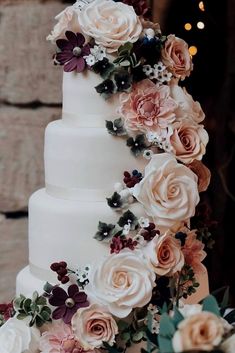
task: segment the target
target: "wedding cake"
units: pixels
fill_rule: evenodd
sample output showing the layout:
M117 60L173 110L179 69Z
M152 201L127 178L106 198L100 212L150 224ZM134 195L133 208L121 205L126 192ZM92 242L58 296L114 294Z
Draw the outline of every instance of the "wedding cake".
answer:
M195 101L182 85L183 80L190 76L193 66L186 42L172 34L164 36L161 32L159 25L148 20L149 10L146 1L78 0L74 5L68 7L56 17L57 23L48 39L58 47L53 58L55 65L63 66L63 106L61 119L48 124L45 134L45 188L34 193L29 200L29 265L17 275L17 298L14 302L14 309L22 319L31 317L30 326L46 326L40 340L40 351L44 353L53 352L74 353L104 348L112 353L118 352L120 347L126 349L133 344L147 341L149 353L159 330L160 308L164 305L182 305L199 302L209 294L207 272L202 262L206 256L204 232L197 225L200 203L200 193L206 191L210 181L210 171L201 161L206 151L208 135L202 123L205 116L199 103ZM151 333L151 341L147 332Z

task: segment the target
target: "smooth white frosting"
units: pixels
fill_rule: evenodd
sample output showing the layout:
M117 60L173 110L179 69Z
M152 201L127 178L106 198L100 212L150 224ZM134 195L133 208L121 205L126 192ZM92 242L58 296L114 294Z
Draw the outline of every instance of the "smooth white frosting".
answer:
M99 201L104 200L112 194L114 190L114 184L123 180L123 172L126 170L131 171L135 169L142 171L147 160L136 158L132 155L124 140L110 135L105 128L81 128L75 127L70 123L59 120L49 124L46 130L45 141L45 174L46 186L47 184L61 188L67 188L72 189L70 193L74 199L79 199L80 193L80 200L92 200L92 193L95 201L97 199L96 195L99 194ZM53 191L50 187L48 191L53 195ZM75 189L79 189L76 193ZM56 192L55 196L59 196Z

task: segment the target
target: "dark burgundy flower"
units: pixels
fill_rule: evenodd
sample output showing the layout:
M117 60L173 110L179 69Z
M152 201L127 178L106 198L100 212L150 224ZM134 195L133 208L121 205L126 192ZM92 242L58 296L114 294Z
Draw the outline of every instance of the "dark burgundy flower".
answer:
M61 319L63 320L65 324L70 324L72 317L80 307L81 308L89 306L89 303L87 299L87 295L83 292L80 292L78 287L76 284L69 286L68 291L68 295L65 290L59 287L57 287L52 290L52 294L49 299L49 303L53 306L57 307L52 314L52 318L56 320Z
M123 3L133 7L135 11L138 16L142 16L146 18L149 18L151 14L150 9L148 6L148 4L147 0L121 0Z
M133 170L131 175L128 171L125 171L124 173L124 177L123 181L129 189L133 187L137 184L142 180L142 173L138 172L137 170Z
M130 250L134 250L137 245L137 242L132 240L131 238L127 238L117 235L119 236L114 236L110 245L110 250L111 254L116 253L114 254L118 254L121 250L125 248L129 248Z
M90 55L90 47L88 43L84 45L85 41L85 37L80 33L76 34L70 31L66 31L65 35L67 39L59 39L55 42L60 50L60 52L55 55L55 60L64 66L64 71L69 72L74 71L81 72L85 69L86 65L86 60L85 62L84 56Z
M160 231L154 228L156 227L154 223L150 223L148 227L144 228L142 232L141 233L141 234L144 238L146 241L151 241L157 234L160 235Z
M12 303L4 304L0 304L0 314L3 315L4 321L7 321L9 318L13 317L14 313L13 303L11 302Z

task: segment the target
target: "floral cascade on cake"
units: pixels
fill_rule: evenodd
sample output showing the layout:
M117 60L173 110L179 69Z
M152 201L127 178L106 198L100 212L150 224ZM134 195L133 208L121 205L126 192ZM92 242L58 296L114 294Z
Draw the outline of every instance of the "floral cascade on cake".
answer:
M47 39L58 46L53 59L55 65L62 65L65 73L74 72L78 77L91 72L100 77L100 83L93 89L107 101L118 96L119 106L112 119L106 121L107 134L127 145L132 155L144 161L145 169L123 170L123 179L116 183L112 195L107 195L107 204L117 215L117 222L107 223L102 218L93 234L93 241L107 244L110 254L93 263L74 268L61 259L51 264L51 270L57 277L57 283L46 283L39 294L36 290L30 298L20 294L12 303L0 306L0 353L40 352L45 353L124 352L133 346L135 351L169 353L193 350L209 351L216 349L225 353L231 353L235 340L232 326L222 319L213 297L207 297L202 305L192 306L184 302L201 287L198 279L206 270L202 262L206 256L205 248L210 247L213 242L210 231L213 225L204 204L200 202L200 193L206 191L210 181L210 171L201 161L206 151L208 135L202 123L205 117L201 107L182 86L182 81L191 74L193 66L186 42L172 34L164 37L158 24L149 21L150 11L145 0L79 0L56 17L57 23ZM141 207L142 216L133 211L135 203ZM226 315L227 321L232 321L234 311Z

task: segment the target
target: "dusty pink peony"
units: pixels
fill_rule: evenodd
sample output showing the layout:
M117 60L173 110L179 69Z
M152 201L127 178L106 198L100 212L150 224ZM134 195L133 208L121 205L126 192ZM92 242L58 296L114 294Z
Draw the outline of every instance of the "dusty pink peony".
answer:
M102 347L103 342L108 343L111 347L115 341L115 337L118 333L118 327L115 320L112 316L105 308L100 306L96 304L94 304L87 308L83 308L79 309L75 315L73 316L72 323L73 332L85 350L86 349L93 349Z
M179 240L175 239L173 235L166 233L164 236L156 235L148 244L144 249L144 253L155 273L161 276L170 276L177 272L181 270L184 264L184 256L181 250L181 244Z
M193 268L195 274L197 274L204 273L206 269L205 270L205 266L202 263L206 256L206 252L204 250L204 245L201 241L197 239L196 230L192 230L187 233L187 238L186 236L185 244L182 248L182 251L184 255L185 259L185 263L189 265Z
M185 164L190 164L196 159L201 160L206 151L206 146L209 140L208 134L206 130L204 129L203 125L198 124L189 119L186 118L179 121L174 122L172 126L173 128L173 133L170 137L170 142L173 149L173 152L178 160Z
M55 25L55 26L50 35L48 35L47 40L51 41L55 43L57 39L62 39L66 38L65 36L65 32L67 31L71 31L75 33L80 32L80 26L78 20L78 12L80 12L73 7L74 6L69 6L63 11L54 18L59 22Z
M177 102L178 106L178 107L175 112L176 116L176 120L181 120L182 118L186 118L190 116L196 123L200 123L205 119L205 115L203 111L199 102L198 101L194 101L192 97L187 91L185 87L181 88L178 84L178 80L172 80L170 87L171 95L171 97Z
M161 53L162 57L162 61L167 68L171 71L174 76L183 79L187 76L189 76L193 68L192 60L189 52L187 43L183 39L179 38L174 35L169 35L166 41Z
M47 326L47 331L44 332L40 338L39 347L41 353L80 353L85 352L81 345L79 341L75 338L74 334L70 325L67 325L62 322L54 322L50 325ZM94 349L87 351L87 353L95 353Z
M168 86L163 86L157 87L151 80L147 79L136 84L133 90L130 94L121 94L121 103L120 112L124 119L126 128L130 133L141 132L146 133L150 131L154 131L158 133L159 136L165 135L167 131L167 127L175 120L175 114L174 112L177 106L176 102L170 97L170 90Z
M203 192L206 191L210 183L211 176L211 172L210 171L201 161L195 160L190 164L188 166L198 177L198 186L199 192Z

